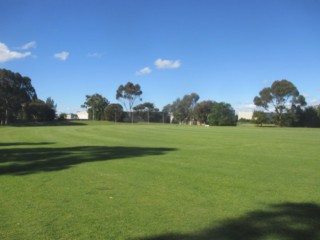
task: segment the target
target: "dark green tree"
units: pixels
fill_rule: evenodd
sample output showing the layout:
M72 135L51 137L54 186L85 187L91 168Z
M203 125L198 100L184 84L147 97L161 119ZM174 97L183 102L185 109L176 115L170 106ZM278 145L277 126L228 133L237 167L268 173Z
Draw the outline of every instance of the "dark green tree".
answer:
M49 96L46 100L46 105L52 109L56 110L57 106L57 104L55 104L54 100L50 97Z
M150 122L151 121L155 121L159 120L159 116L162 116L159 114L154 114L159 112L159 109L155 107L153 103L147 102L137 105L134 107L133 108L138 114L141 117L146 121Z
M218 126L235 126L237 123L237 117L235 113L235 111L230 104L222 102L218 103L219 102L215 102L212 107L211 111L208 118L209 120L209 125Z
M301 125L299 126L308 127L320 127L320 106L311 106L306 108L305 108L302 114L301 119Z
M94 120L104 120L104 109L109 105L109 101L104 97L102 95L95 93L97 94L90 95L86 95L86 100L84 104L81 106L88 109L89 119Z
M22 77L19 73L15 73L9 70L4 69L0 69L0 114L1 120L0 118L2 124L7 124L11 120L15 120L23 117L23 106L32 101L37 99L36 92L31 83L31 79L28 77Z
M140 111L144 112L149 111L151 112L158 111L160 110L156 108L153 103L147 102L140 104L132 108L136 111Z
M184 112L182 106L182 102L181 104L182 100L179 98L177 98L170 106L171 114L173 115L174 121L175 122L182 123L184 119Z
M171 123L172 107L172 105L170 104L168 104L164 106L162 110L162 121L165 123Z
M164 106L162 110L162 112L164 112L168 114L172 113L172 105L170 104L168 104Z
M106 120L110 121L114 121L118 122L122 121L124 116L123 111L123 107L119 104L110 104L105 108L104 112Z
M53 107L49 105L44 102L44 101L38 99L36 100L35 100L30 103L28 103L25 110L26 112L27 119L33 121L53 121L55 118L55 109L51 108Z
M191 93L190 95L185 95L182 100L182 107L181 105L184 114L185 122L189 122L191 121L193 122L195 120L194 109L198 100L200 99L199 95L195 93Z
M179 98L174 101L171 105L171 111L173 115L175 120L181 123L187 123L191 121L194 121L195 117L194 113L194 109L198 100L200 99L199 95L195 93L191 93L190 95L186 95L181 99Z
M58 120L63 121L67 119L67 113L60 113L58 117Z
M261 126L265 123L267 123L268 120L267 115L264 111L254 111L252 117L252 121L257 124Z
M195 118L202 124L207 124L208 122L208 118L214 103L214 101L208 100L207 101L203 101L196 104L194 111Z
M274 81L271 87L265 88L259 92L259 96L254 97L254 103L257 107L261 107L268 111L270 107L274 110L275 122L281 126L290 125L294 119L294 116L298 107L306 106L306 102L304 96L300 95L298 90L294 84L287 80L283 79L284 80L278 80Z
M45 103L48 109L47 112L47 121L52 121L56 118L56 114L57 104L55 104L54 100L50 97L47 98Z

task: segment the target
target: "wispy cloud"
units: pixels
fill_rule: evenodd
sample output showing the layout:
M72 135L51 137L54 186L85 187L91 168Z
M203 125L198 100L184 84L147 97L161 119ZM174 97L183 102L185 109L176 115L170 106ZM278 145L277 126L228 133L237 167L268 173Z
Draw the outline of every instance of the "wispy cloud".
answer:
M149 74L153 71L148 67L144 67L146 68L143 68L136 72L136 75L140 76L148 74Z
M88 53L87 56L91 58L100 58L104 55L102 53L94 52L90 52L92 53Z
M54 54L54 58L58 59L59 60L63 61L67 60L67 59L69 56L69 52L63 51L64 52L56 53Z
M159 69L175 69L180 67L181 65L181 64L180 60L169 60L158 58L160 59L158 59L154 62L155 66Z
M36 42L34 41L30 41L32 42L29 42L20 47L19 49L26 50L33 48L36 48Z
M268 80L266 80L266 79L261 81L265 84L268 84L272 81Z
M313 98L309 100L308 104L313 106L318 105L320 105L320 98Z
M20 53L22 52L11 51L5 44L0 42L0 62L6 62L11 60L24 58L31 55L31 52L26 52Z

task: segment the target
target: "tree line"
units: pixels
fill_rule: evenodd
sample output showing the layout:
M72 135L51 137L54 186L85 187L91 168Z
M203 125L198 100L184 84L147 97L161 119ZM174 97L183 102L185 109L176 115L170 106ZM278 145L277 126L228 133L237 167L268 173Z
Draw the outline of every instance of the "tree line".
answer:
M187 94L181 98L177 98L174 102L165 106L164 107L161 112L153 103L146 102L136 105L134 104L138 101L142 101L141 95L143 93L139 84L134 84L129 82L125 85L120 85L116 92L116 99L122 103L122 105L116 103L111 104L106 98L99 94L86 95L86 100L82 106L86 108L89 115L89 119L97 120L120 121L135 121L135 119L151 122L166 122L184 124L207 124L221 126L235 126L237 122L237 117L234 110L229 103L217 102L210 100L199 102L200 96L196 93ZM125 112L122 106L123 105L125 108Z
M291 127L320 127L320 105L316 106L308 106L304 96L300 94L296 86L291 82L285 79L280 80L275 80L271 86L263 89L259 92L259 96L254 97L253 101L257 108L253 113L252 119L249 121L259 125L268 124ZM238 118L232 106L228 103L209 100L198 102L200 96L196 93L191 93L179 98L163 107L162 112L162 116L163 121L183 124L203 124L217 126L233 126L237 125ZM116 97L125 107L130 118L133 122L133 110L139 117L148 115L148 122L150 119L150 114L154 116L161 111L151 103L147 102L134 106L135 100L141 100L142 91L140 85L129 82L125 85L120 85L116 93ZM87 95L87 100L84 106L88 107L89 116L93 116L92 110L97 109L96 115L101 117L92 119L103 120L101 114L104 107L104 112L105 120L120 121L124 120L124 112L121 104L110 104L108 107L109 102L99 94ZM100 107L93 105L91 101L98 97L101 101ZM159 113L158 116L151 119L158 122L161 117ZM99 101L92 101L97 104Z
M142 101L141 96L143 93L139 84L128 83L119 86L116 92L116 99L122 104L116 103L110 103L107 98L97 93L90 95L85 95L86 99L81 107L86 108L90 119L94 120L123 121L132 122L137 121L160 122L166 122L184 124L201 124L217 126L233 126L237 125L238 118L232 106L228 103L211 100L207 100L199 102L200 96L196 93L187 94L160 109L150 102L137 103ZM252 122L260 125L271 123L280 126L305 127L320 127L320 106L307 106L304 96L300 94L298 90L294 84L287 80L275 80L270 87L265 88L260 91L258 96L254 97L253 101L257 108L253 113ZM51 98L47 98L46 101L39 99L29 77L24 77L17 73L4 69L0 69L0 121L2 125L17 121L51 121L56 119L56 108L57 106Z

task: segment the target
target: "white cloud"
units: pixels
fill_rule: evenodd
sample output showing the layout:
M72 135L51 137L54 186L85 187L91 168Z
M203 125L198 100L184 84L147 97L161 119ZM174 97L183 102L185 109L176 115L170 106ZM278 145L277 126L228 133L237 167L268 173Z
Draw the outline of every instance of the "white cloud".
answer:
M54 54L54 58L58 59L59 60L63 61L67 60L67 59L69 56L69 52L64 51L59 53Z
M181 65L181 64L180 60L170 60L160 59L160 58L156 60L154 64L155 64L158 69L175 69L180 67Z
M140 76L143 75L149 74L153 71L148 67L144 67L146 68L143 68L136 72L136 75Z
M320 99L317 95L317 93L319 90L320 89L316 89L315 91L316 93L316 97L314 93L313 94L305 93L301 93L301 96L302 94L305 98L308 106L313 106L320 105Z
M30 41L32 42L29 42L20 47L19 49L26 50L33 48L36 48L36 42L34 41Z
M0 63L3 62L5 62L16 59L24 58L31 55L31 52L27 52L21 53L22 52L11 51L5 44L0 42Z
M253 112L256 107L255 104L251 103L243 103L245 104L241 104L235 105L235 108L236 112Z
M307 104L310 106L320 105L320 98L307 94L303 94L303 95L306 99Z

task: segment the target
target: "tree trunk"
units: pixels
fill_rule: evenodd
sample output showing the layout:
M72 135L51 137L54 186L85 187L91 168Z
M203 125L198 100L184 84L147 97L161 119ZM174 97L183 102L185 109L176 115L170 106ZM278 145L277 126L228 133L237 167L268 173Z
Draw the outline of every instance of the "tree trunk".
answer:
M6 107L5 116L5 125L9 124L8 123L8 110Z
M8 123L8 117L9 119L8 114L8 101L9 100L5 99L6 104L5 109L5 125L9 124Z

